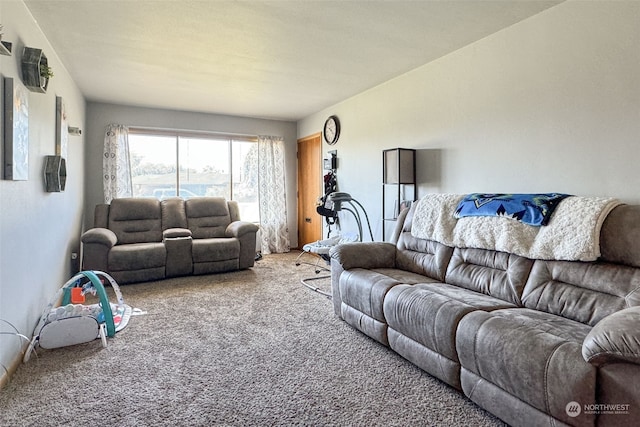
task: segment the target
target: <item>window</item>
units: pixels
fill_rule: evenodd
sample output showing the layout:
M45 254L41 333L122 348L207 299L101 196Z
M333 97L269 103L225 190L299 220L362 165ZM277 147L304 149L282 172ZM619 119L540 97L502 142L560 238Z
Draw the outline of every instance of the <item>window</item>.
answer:
M153 197L161 199L178 196L185 198L200 196L218 196L237 201L239 205L241 218L246 221L259 222L257 182L257 138L242 138L213 134L200 134L157 132L130 128L129 145L134 197Z

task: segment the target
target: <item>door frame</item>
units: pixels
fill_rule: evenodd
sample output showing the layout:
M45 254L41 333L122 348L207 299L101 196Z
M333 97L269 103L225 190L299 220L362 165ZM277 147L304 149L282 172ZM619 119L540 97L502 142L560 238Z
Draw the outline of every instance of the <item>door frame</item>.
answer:
M303 244L300 238L300 231L303 219L303 201L300 195L301 191L314 191L319 197L322 193L322 136L321 132L320 132L297 139L297 151L296 155L297 161L297 192L296 190L297 206L298 249L302 249ZM318 144L318 158L314 160L319 172L318 177L319 177L318 181L312 184L315 188L311 189L301 188L303 169L302 171L299 150L300 144L306 144L311 143ZM323 227L322 220L318 220L319 225L315 231L314 236L316 237L314 241L322 239Z

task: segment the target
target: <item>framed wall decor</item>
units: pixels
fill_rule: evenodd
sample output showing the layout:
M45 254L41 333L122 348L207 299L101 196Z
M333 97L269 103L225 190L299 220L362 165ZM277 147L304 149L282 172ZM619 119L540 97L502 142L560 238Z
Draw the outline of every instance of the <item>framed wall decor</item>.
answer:
M56 155L66 159L67 158L68 136L68 124L64 102L62 97L57 96L56 99Z
M28 180L28 153L29 149L28 118L28 108L29 92L24 85L17 80L9 77L4 77L4 84L4 169L3 173L4 179L11 180Z
M28 47L24 46L21 63L22 73L22 77L24 84L29 91L40 93L46 93L49 81L53 74L51 67L48 66L48 61L46 56L41 49Z
M66 159L60 156L56 155L54 156L45 156L45 168L44 172L45 184L45 190L48 192L60 192L65 190L67 173L66 170Z

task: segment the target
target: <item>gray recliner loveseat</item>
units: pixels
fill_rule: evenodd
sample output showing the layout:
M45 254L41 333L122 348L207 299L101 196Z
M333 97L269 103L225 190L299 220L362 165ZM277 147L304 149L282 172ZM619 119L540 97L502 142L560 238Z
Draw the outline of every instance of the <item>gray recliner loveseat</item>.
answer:
M83 251L83 269L106 271L119 283L141 282L191 274L207 274L251 268L255 262L257 225L241 221L237 202L218 197L199 197L185 200L177 197L163 200L148 198L121 198L112 200L111 204L100 204L95 207L94 228L88 230L82 235Z
M450 246L412 234L418 203L400 216L392 243L365 242L344 244L332 248L332 290L335 313L350 325L395 351L424 370L462 392L480 406L513 426L601 426L640 425L640 206L622 205L613 208L602 224L599 236L601 255L594 262L532 259L501 251Z

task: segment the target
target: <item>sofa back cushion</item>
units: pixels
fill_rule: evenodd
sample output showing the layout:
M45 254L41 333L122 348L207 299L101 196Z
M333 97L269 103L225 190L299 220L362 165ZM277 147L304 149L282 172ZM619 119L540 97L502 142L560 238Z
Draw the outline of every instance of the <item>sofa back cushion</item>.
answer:
M177 197L172 197L161 201L162 219L162 229L165 230L172 228L181 228L185 229L188 227L187 223L184 199Z
M116 244L144 243L157 242L162 241L162 226L160 201L152 198L118 198L112 200L110 205L108 217L108 228L114 232L118 240Z
M230 221L232 222L239 221L241 220L240 216L239 205L237 201L232 200L228 200L227 203L230 215Z
M109 212L110 204L99 204L95 206L94 215L94 228L109 228L108 218L109 220Z
M526 307L547 312L593 326L600 320L608 315L625 308L640 305L640 269L602 262L592 262L546 261L536 260L533 267L523 294L523 302Z
M455 248L448 266L446 274L446 283L458 286L491 296L522 306L522 299L523 291L533 264L532 260L508 253L479 249Z
M203 197L189 199L185 201L185 209L188 227L191 231L194 239L201 238L212 238L225 237L225 231L231 220L227 201L221 197Z
M411 233L413 214L416 204L414 203L411 209L407 212L403 212L398 218L398 222L392 241L397 240L396 245L397 249L396 254L396 268L409 271L427 276L436 279L440 281L444 281L447 267L454 249L437 242L414 237Z
M600 234L600 240L601 258L603 261L622 264L636 267L640 267L640 205L620 205L612 210L603 223Z

